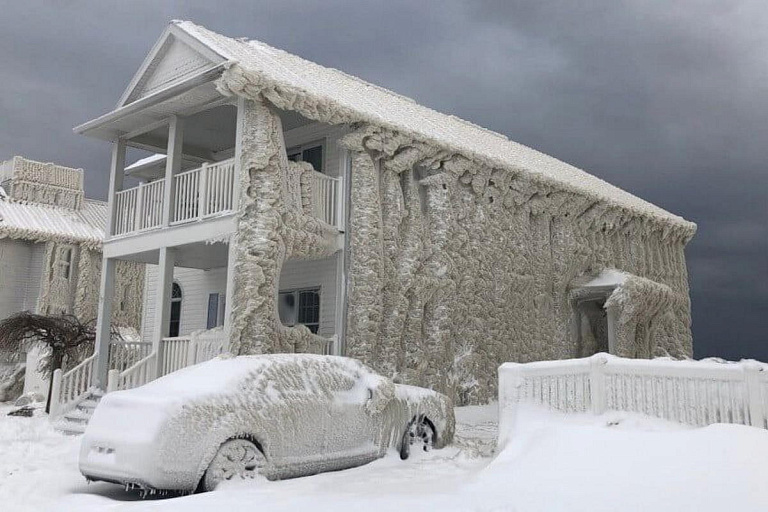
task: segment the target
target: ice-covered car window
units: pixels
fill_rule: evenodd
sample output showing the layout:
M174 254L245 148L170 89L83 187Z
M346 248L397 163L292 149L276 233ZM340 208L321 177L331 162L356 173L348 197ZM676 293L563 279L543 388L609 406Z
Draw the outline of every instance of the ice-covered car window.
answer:
M350 360L344 360L340 358L328 358L313 360L306 359L300 360L288 360L269 366L243 383L244 389L249 392L262 393L274 399L331 398L338 393L352 390L366 371L362 365Z

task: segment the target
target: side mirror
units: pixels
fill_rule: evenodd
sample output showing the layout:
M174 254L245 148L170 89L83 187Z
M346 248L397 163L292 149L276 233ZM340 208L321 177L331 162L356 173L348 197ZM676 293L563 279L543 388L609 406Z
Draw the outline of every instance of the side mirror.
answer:
M364 405L366 412L370 415L380 414L394 397L394 385L391 380L382 377L378 382L368 388L368 398Z

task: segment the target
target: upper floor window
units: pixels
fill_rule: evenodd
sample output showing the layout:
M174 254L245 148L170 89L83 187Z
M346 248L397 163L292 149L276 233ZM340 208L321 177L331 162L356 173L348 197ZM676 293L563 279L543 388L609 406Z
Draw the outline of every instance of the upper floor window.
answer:
M287 150L288 159L292 161L301 161L310 163L317 172L324 172L323 161L323 145L316 142L300 146L295 146Z

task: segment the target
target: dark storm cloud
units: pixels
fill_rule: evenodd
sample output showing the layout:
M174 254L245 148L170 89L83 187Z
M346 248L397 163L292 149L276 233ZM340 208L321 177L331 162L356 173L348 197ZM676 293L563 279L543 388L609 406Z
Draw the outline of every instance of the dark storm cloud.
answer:
M768 361L768 171L768 7L757 1L592 0L588 1L361 2L352 0L315 2L9 2L0 13L0 158L17 154L86 168L88 195L104 197L109 145L71 134L71 127L109 110L170 18L187 18L230 36L249 36L388 87L439 110L456 114L569 162L699 224L699 231L688 251L697 356L757 357Z

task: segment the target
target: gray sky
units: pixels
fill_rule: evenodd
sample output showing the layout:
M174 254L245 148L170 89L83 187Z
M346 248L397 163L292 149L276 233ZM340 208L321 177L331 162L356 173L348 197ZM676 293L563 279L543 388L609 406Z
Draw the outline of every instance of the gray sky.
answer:
M699 230L688 250L696 356L753 357L768 361L768 93L768 5L762 0L539 0L368 2L353 0L295 1L94 1L42 2L2 1L0 20L0 161L15 154L87 169L87 195L104 198L110 145L73 134L70 128L110 110L169 19L189 19L227 35L254 38L394 90L438 110L460 116L575 165L698 224Z

